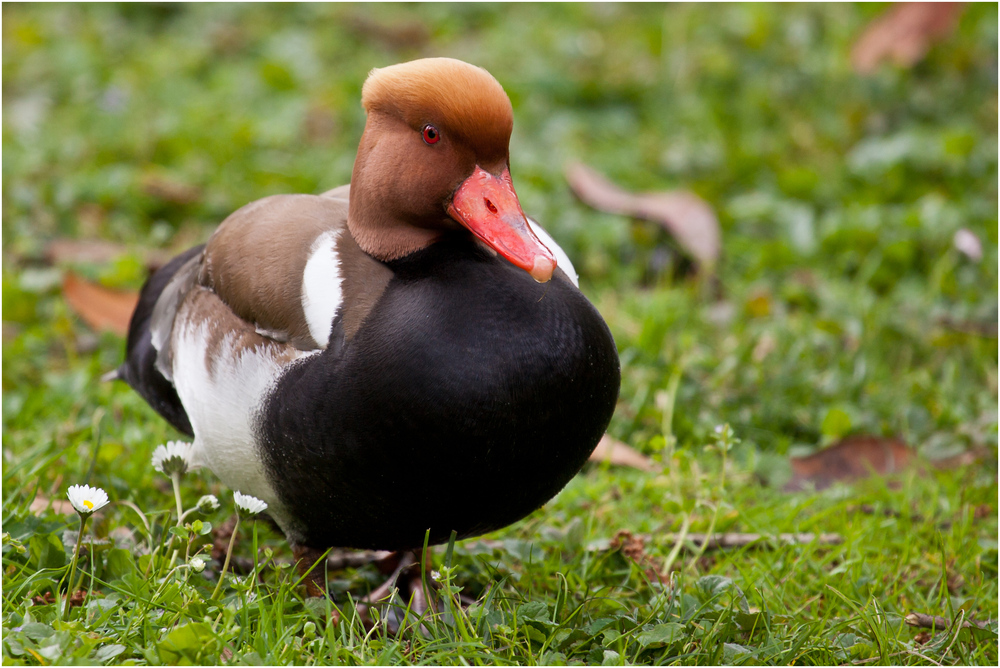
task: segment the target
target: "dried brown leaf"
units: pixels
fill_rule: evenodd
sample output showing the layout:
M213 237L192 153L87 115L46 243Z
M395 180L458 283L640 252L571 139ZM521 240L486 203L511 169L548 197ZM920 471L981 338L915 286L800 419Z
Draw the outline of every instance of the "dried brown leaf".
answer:
M846 438L834 445L807 457L791 458L793 477L785 487L786 491L801 490L810 485L818 489L825 489L837 481L848 482L868 477L872 473L883 476L901 471L914 460L914 451L899 439L860 435Z
M920 628L928 628L940 630L944 630L952 627L952 620L945 617L921 613L909 613L904 618L904 622L908 625ZM989 629L989 623L985 621L963 619L962 628L969 628L976 627L982 629Z
M923 58L933 42L942 40L955 29L958 19L965 7L965 3L933 3L908 2L895 5L872 22L852 48L851 60L855 70L862 74L870 74L886 59L904 67L910 67Z
M679 246L702 267L711 268L718 259L721 247L721 235L718 221L711 206L693 193L682 191L634 194L620 188L588 166L574 162L566 167L566 178L571 188L581 201L598 210L648 220L660 224L672 234Z
M138 302L138 293L115 291L85 280L71 272L67 272L63 281L62 291L68 305L93 329L111 331L121 336L126 336L131 316Z
M590 462L602 462L606 461L613 465L625 466L644 471L653 471L656 467L651 460L629 446L605 434L589 457Z
M646 536L632 534L628 529L620 529L615 534L608 546L608 550L619 551L643 570L647 578L651 581L655 580L662 584L667 582L668 575L662 573L663 567L661 562L647 554L645 550Z
M32 598L34 605L49 605L55 602L55 596L51 590L41 595L37 595ZM82 606L87 596L87 590L80 589L74 592L70 598L70 603L71 607L77 607Z
M644 561L647 557L644 547L645 545L645 538L641 535L635 535L626 529L621 529L616 532L609 545L609 550L621 550L623 554L634 561L639 562Z
M55 597L52 591L47 591L42 594L33 596L32 599L34 605L38 606L49 605L55 602Z

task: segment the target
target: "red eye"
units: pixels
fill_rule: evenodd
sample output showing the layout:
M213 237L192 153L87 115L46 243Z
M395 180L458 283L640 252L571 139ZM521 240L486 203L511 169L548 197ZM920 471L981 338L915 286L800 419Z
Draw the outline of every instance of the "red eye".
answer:
M422 134L423 139L428 145L437 143L440 139L440 134L435 126L428 124L423 127Z

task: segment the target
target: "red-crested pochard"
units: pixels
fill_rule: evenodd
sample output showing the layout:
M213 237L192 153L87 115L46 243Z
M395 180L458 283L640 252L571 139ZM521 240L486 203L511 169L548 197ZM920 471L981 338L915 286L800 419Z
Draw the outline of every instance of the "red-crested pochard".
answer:
M500 84L485 70L456 60L433 57L374 70L363 87L362 104L368 114L350 184L320 195L276 195L250 203L226 218L206 243L175 258L147 281L130 325L126 360L117 372L178 430L193 436L196 462L211 469L229 487L263 499L298 555L317 555L330 546L400 550L421 547L429 529L431 544L493 531L523 518L555 495L580 469L608 426L619 393L620 371L616 347L604 320L578 289L571 262L551 238L522 212L508 169L513 107Z

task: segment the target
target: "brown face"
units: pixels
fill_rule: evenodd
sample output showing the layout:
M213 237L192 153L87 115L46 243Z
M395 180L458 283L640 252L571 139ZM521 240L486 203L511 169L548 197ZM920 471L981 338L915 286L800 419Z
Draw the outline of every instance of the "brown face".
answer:
M446 130L437 129L436 124L424 123L425 127L434 128L425 133L423 128L412 128L402 120L376 112L370 117L362 142L362 151L368 143L370 147L366 160L369 166L358 175L363 179L358 185L366 184L380 191L380 205L394 212L395 218L420 228L437 228L454 226L442 203L449 198L475 167L475 154L455 140ZM432 143L425 141L424 134L433 136Z
M512 121L509 101L499 84L483 70L451 59L428 59L377 70L366 83L362 98L369 115L352 178L349 226L360 246L371 255L382 260L397 258L431 244L442 231L463 226L515 265L529 272L540 283L550 279L556 263L552 253L534 237L512 185L508 167L508 145Z

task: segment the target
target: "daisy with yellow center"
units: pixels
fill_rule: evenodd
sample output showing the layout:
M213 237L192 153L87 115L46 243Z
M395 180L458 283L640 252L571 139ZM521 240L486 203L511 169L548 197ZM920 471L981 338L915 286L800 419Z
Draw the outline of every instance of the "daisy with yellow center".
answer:
M71 504L78 513L82 516L89 516L106 505L109 501L107 494L103 489L84 485L73 485L68 490L67 495Z
M84 485L72 485L67 492L68 499L80 517L80 527L76 545L73 550L73 556L67 576L69 588L63 611L63 620L68 619L71 607L71 598L77 587L75 576L80 549L83 539L86 523L89 517L95 512L107 505L109 501L107 494L103 489Z

